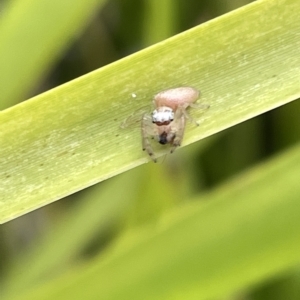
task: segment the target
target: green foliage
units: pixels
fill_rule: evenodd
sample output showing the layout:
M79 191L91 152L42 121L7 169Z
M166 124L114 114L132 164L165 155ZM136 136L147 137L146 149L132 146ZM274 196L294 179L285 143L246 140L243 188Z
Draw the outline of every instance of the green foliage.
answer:
M0 222L5 222L130 169L132 170L70 197L67 205L63 201L3 225L0 231L0 250L7 261L1 259L4 299L208 299L232 296L238 292L250 299L275 299L265 294L272 284L266 288L262 285L264 281L292 269L299 260L299 238L299 144L272 159L266 156L299 140L298 101L266 117L240 123L298 98L300 94L299 79L300 72L299 41L300 21L298 14L300 4L298 0L258 1L167 39L176 32L191 26L188 16L199 19L206 15L213 16L222 9L226 10L226 1L216 1L212 11L196 1L108 1L99 22L97 17L75 48L81 55L81 63L86 66L99 59L94 49L101 51L103 63L107 63L136 47L161 42L57 87L1 112L0 153ZM66 47L69 41L82 30L95 7L103 2L91 0L75 5L53 1L46 8L35 1L15 1L5 7L0 28L0 60L11 62L17 52L8 50L23 47L25 57L34 52L34 59L18 58L12 69L4 68L0 80L0 86L8 86L1 95L3 107L25 96L32 87ZM141 151L139 126L122 130L119 125L129 116L149 104L154 94L164 89L182 85L194 86L202 91L200 102L210 104L209 111L191 110L192 115L201 122L200 128L188 123L182 150L166 157L164 163L142 165L150 159ZM9 250L19 221L24 233L35 215L42 215L48 225L30 246L15 255ZM294 288L299 280L298 269L283 280L277 277L277 299L293 299L289 290L293 290L295 299L299 299L299 290ZM45 16L45 11L58 16L49 33L49 21ZM239 175L239 171L264 158L266 162ZM235 125L240 125L199 142L195 142ZM169 150L157 147L158 156L164 156ZM28 25L22 27L24 16L21 12L27 11ZM251 292L249 288L259 285L261 289ZM30 38L26 44L23 38L30 32ZM11 79L20 67L15 82ZM233 173L236 179L228 180Z
M148 104L155 93L166 88L184 85L197 87L203 93L202 102L212 105L208 112L201 115L201 111L195 112L195 117L202 120L201 128L190 126L184 144L194 142L254 116L295 99L299 94L298 75L294 68L300 64L298 53L299 40L296 34L299 28L299 19L296 13L293 23L290 11L297 9L297 3L290 3L287 10L282 10L274 28L275 19L266 19L264 10L268 10L271 15L279 12L278 6L268 1L263 1L192 29L158 44L33 98L26 102L2 112L1 116L2 130L1 135L2 181L6 187L3 192L0 219L3 222L25 213L148 161L146 155L140 151L140 130L121 131L120 125L131 113ZM244 18L249 20L246 24Z
M4 5L0 22L0 64L1 68L0 77L0 109L7 107L21 100L30 90L42 74L48 69L51 64L82 31L86 25L87 20L92 14L95 9L105 2L104 0L92 0L82 1L78 0L54 1L45 2L41 5L39 0L25 0L21 1L11 1Z
M127 236L104 256L100 255L85 265L77 268L64 276L34 291L13 299L81 299L85 297L89 299L97 299L97 295L107 299L208 299L225 296L259 281L274 273L298 263L300 242L298 236L300 228L300 208L298 195L300 191L298 181L300 170L296 167L300 162L300 145L294 149L236 179L208 194L193 200L199 201L186 206L181 212L177 211L179 218L173 215L172 221L162 218L155 228L148 230L146 239L144 228L135 234L135 238ZM274 185L272 189L268 186L271 180ZM124 246L124 241L130 241L130 245ZM291 171L287 174L283 174L286 169Z

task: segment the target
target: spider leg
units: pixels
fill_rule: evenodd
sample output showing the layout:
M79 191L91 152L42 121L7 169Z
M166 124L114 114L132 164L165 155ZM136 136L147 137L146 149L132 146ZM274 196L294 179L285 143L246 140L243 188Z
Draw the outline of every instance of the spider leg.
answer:
M183 138L184 134L186 119L186 118L184 114L182 114L179 119L176 125L177 127L177 128L176 132L172 133L174 134L174 138L172 144L172 146L170 152L173 153L176 149L176 148L180 146Z
M188 103L185 105L181 106L177 108L175 118L175 124L174 128L170 134L172 133L174 136L171 149L171 153L173 153L174 152L176 148L180 146L183 138L186 123L186 119L194 123L198 126L199 126L199 124L195 119L191 117L187 110L189 106L193 108L208 109L210 106L206 104Z
M187 103L183 105L178 107L176 111L176 115L177 119L179 119L183 116L185 119L190 121L191 122L196 124L196 126L199 126L199 123L188 113L187 108L191 106L192 107L194 107L194 103Z
M206 110L209 109L210 105L209 104L199 103L190 103L189 106L193 108Z
M182 114L184 115L186 119L193 123L197 126L199 126L199 122L197 121L188 113L187 108L187 107L191 107L193 108L206 110L211 106L207 104L191 103L189 103L186 107L184 106L180 108Z
M150 132L150 128L152 131L153 127L152 122L150 117L148 115L144 114L142 118L141 126L142 142L142 148L144 152L145 150L154 162L157 162L157 160L154 154L154 152L150 142L150 140L149 138L153 136L153 132Z

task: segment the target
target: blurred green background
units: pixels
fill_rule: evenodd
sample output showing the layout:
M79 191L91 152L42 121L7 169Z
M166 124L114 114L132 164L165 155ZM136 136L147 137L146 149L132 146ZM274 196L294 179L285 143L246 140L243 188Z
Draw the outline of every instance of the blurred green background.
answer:
M208 191L243 171L294 144L299 140L299 102L294 102L260 116L178 151L158 164L149 163L92 187L0 226L0 293L13 290L17 293L35 286L44 281L51 280L108 249L126 232L135 228L142 228L148 224L155 224L162 214L179 205L183 205L192 197ZM210 1L184 0L109 0L107 1L90 1L94 9L86 11L76 30L62 41L56 40L56 47L45 59L35 71L35 75L14 94L7 98L0 97L1 105L3 109L76 78L162 40L251 2L244 0L214 0ZM300 299L299 286L299 270L280 276L234 295L229 299ZM22 0L0 1L0 26L5 26L1 21L7 14L18 13L11 8ZM2 73L0 84L2 90L6 83L2 77L11 82L15 79ZM25 43L31 39L23 36ZM27 11L22 11L23 17ZM37 52L40 46L37 42Z

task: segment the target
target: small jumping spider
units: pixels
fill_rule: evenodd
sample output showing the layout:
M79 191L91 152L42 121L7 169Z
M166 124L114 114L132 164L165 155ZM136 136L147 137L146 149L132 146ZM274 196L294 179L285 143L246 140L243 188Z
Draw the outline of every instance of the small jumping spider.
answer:
M194 88L190 87L178 87L180 88L169 89L156 94L153 101L155 108L151 115L147 114L143 115L141 124L142 142L142 146L147 152L154 162L157 162L149 138L154 138L161 144L170 144L171 148L170 152L173 153L177 147L181 145L185 129L186 119L191 119L186 110L189 106L193 107L197 106L193 103L199 98L200 92Z

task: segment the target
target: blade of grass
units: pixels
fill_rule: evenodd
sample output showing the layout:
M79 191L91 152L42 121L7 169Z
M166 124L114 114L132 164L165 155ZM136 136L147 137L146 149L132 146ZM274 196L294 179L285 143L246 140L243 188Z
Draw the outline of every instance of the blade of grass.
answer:
M29 288L31 285L39 283L46 278L48 279L56 276L68 268L73 261L92 239L96 236L98 239L106 233L107 228L120 221L124 216L128 210L132 209L134 196L136 198L136 186L142 170L137 170L134 172L128 173L118 176L111 180L96 186L88 191L83 201L81 201L73 206L56 225L43 235L42 239L33 243L33 249L29 249L18 258L10 268L10 272L5 284L5 292L20 293L22 289ZM120 193L114 193L117 189Z
M24 100L25 95L32 89L35 83L59 56L82 31L85 25L95 10L105 3L105 0L88 0L84 1L78 0L51 1L27 0L20 0L18 1L10 1L6 5L0 20L0 64L1 68L0 77L0 110L10 106L21 100Z
M100 295L105 300L122 299L213 299L231 294L284 271L299 263L300 257L299 247L300 213L299 197L300 189L299 183L300 169L300 144L296 147L215 190L203 196L191 205L176 209L173 213L169 213L149 232L140 231L141 235L136 234L136 240L126 236L119 245L105 257L103 254L86 265L47 284L33 289L27 293L9 299L13 300L38 299L96 299Z
M144 167L132 170L94 187L86 192L84 199L68 211L57 225L44 234L41 239L33 243L33 249L29 249L13 262L9 275L5 282L4 294L15 293L20 293L27 288L53 278L67 270L80 254L93 239L104 236L111 227L121 232L133 226L140 225L158 218L164 212L180 200L180 193L178 188L174 190L171 179L157 165L144 165ZM152 188L159 185L163 183L159 190ZM162 200L160 194L164 195Z
M194 111L194 117L203 119L201 127L189 126L184 141L185 145L196 141L262 113L296 99L300 96L299 78L300 74L300 58L298 51L300 47L300 19L298 15L300 2L292 0L259 1L178 35L110 65L93 72L0 113L1 132L0 137L0 181L0 222L4 222L84 188L148 161L149 159L141 150L139 130L121 130L118 125L134 111L149 103L154 94L164 89L184 85L194 86L202 90L202 101L211 105L210 109L203 114L199 111Z
M178 3L171 0L165 0L158 2L148 0L144 2L145 6L145 10L146 14L144 20L144 33L143 35L145 39L144 44L148 46L163 40L171 36L176 33L176 27L178 16L177 11L178 7Z

